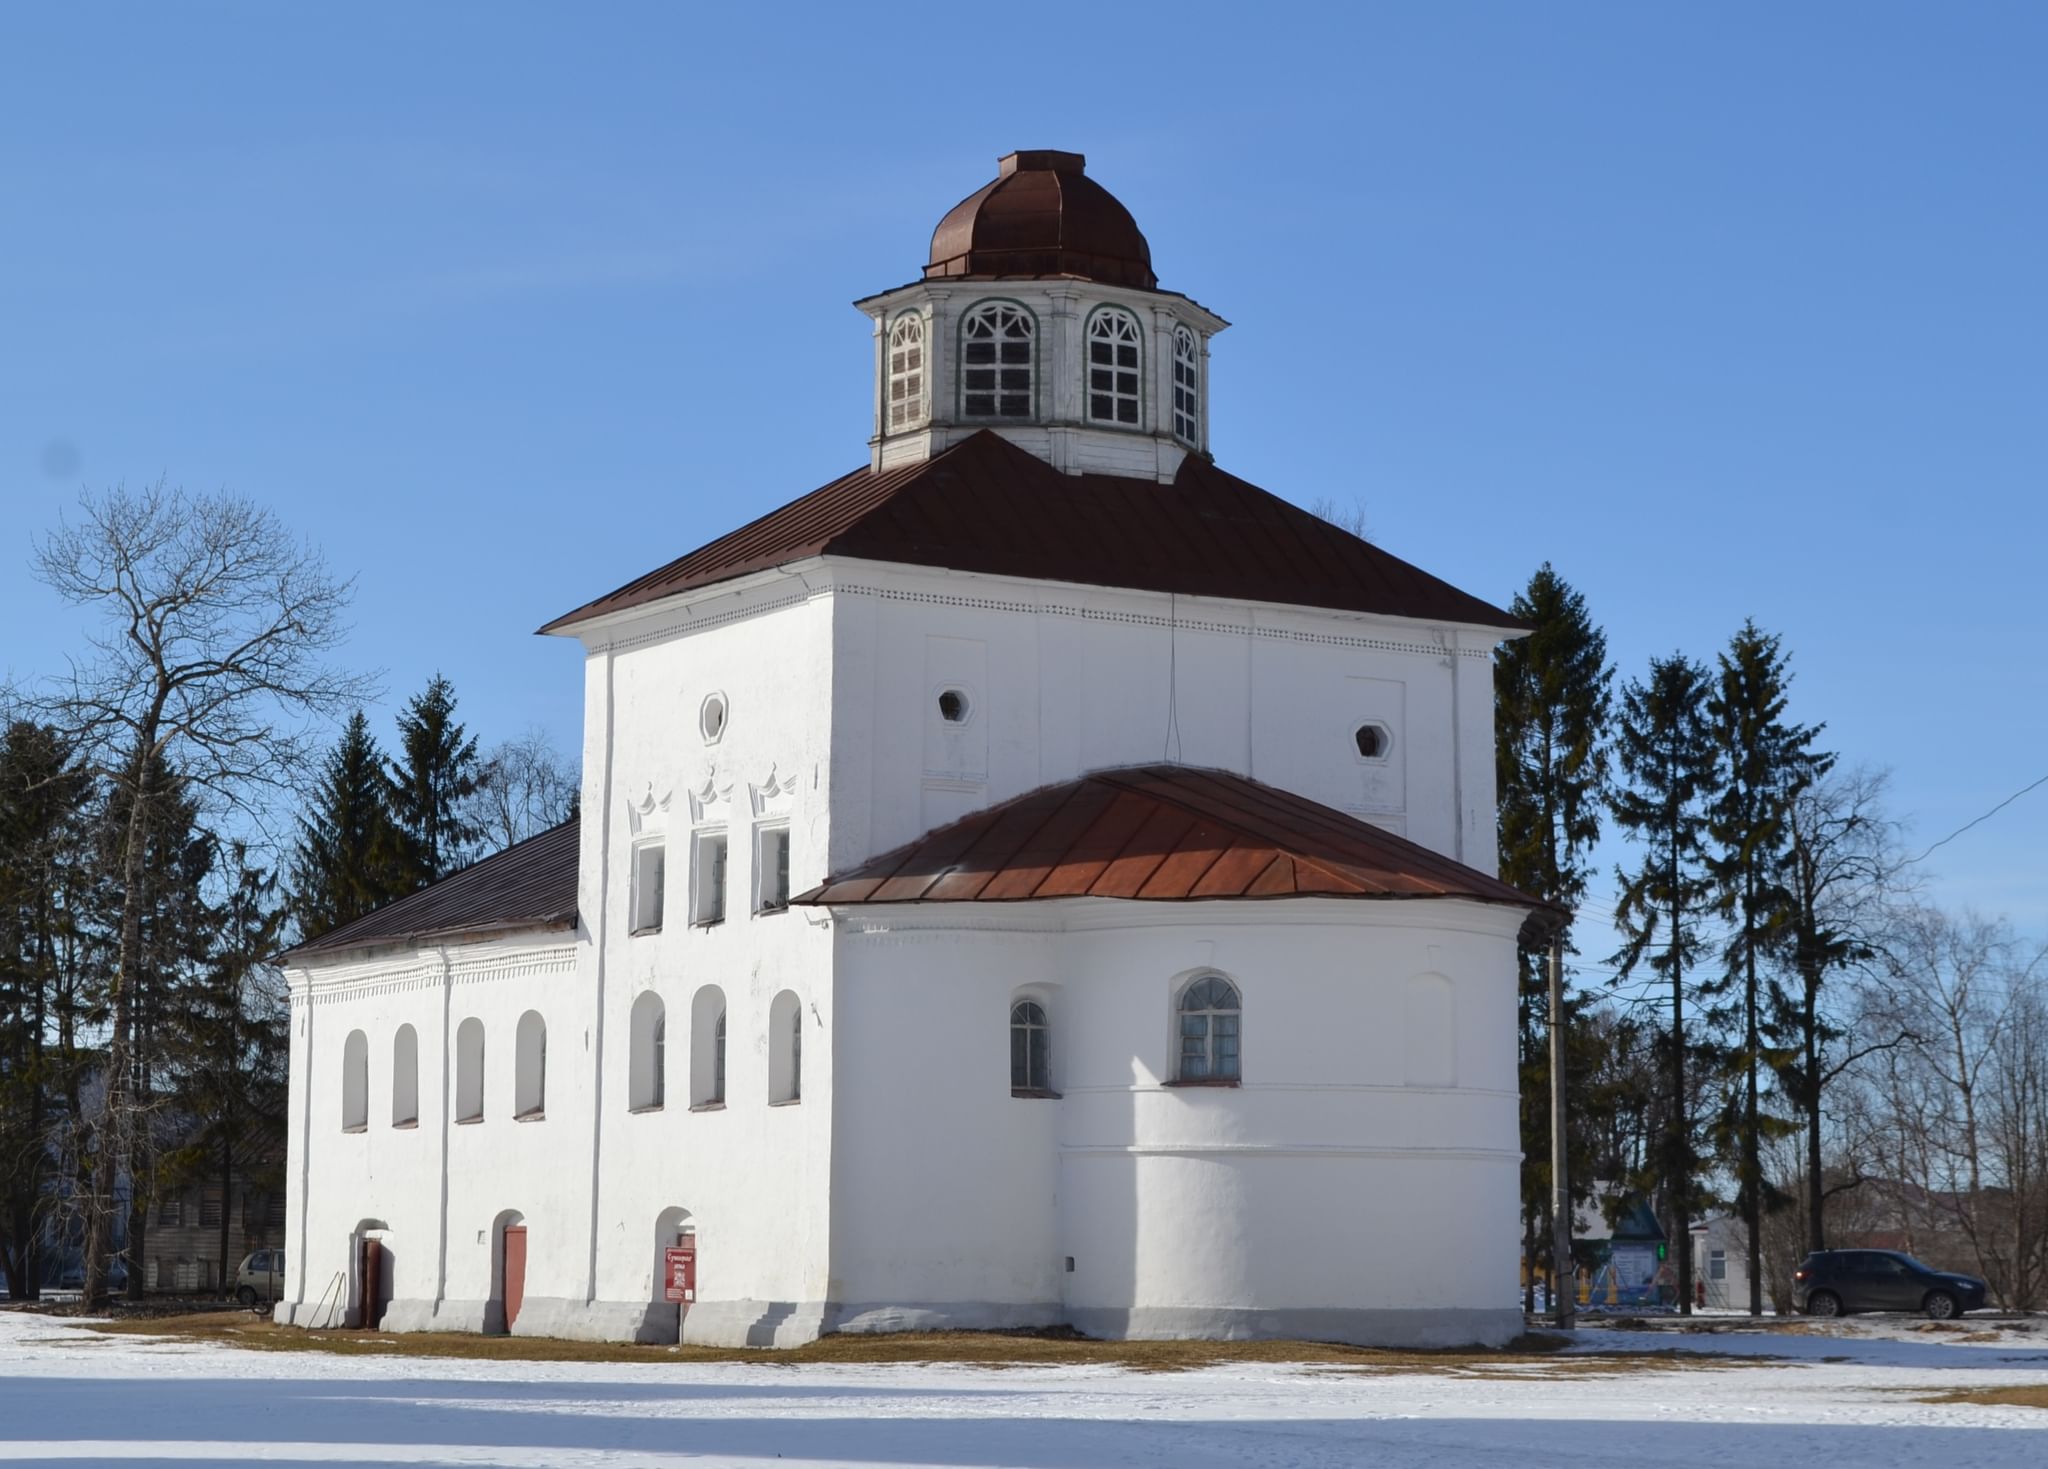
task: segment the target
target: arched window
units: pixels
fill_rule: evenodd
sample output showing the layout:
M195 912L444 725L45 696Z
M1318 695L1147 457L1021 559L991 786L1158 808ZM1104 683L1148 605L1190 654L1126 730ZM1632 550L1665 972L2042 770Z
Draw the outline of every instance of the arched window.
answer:
M629 1106L636 1111L663 1108L665 1101L665 1008L659 995L650 990L642 992L633 1003L630 1018Z
M1049 1030L1045 1010L1037 1001L1021 1000L1012 1005L1010 1014L1011 1082L1013 1093L1034 1094L1050 1091L1049 1066Z
M716 984L700 987L693 998L691 1014L691 1103L693 1107L719 1107L725 1105L726 1029L726 1001L722 991Z
M514 1118L539 1118L545 1113L546 1026L538 1011L529 1010L521 1016L516 1029Z
M771 1104L794 1103L801 1099L801 1062L802 1008L797 996L791 991L782 991L772 1002L770 1012L770 1041L769 1100Z
M1034 395L1034 319L1024 308L1010 303L990 302L970 309L962 322L962 409L964 417L988 419L1022 419L1031 417Z
M456 1122L479 1122L483 1115L485 1045L485 1032L482 1020L471 1016L460 1023L456 1036Z
M1195 979L1182 993L1179 1004L1179 1081L1236 1081L1240 1074L1240 1038L1241 1004L1238 990L1222 976L1210 974Z
M412 1127L418 1124L418 1042L415 1028L407 1024L400 1026L394 1036L392 1077L391 1124L395 1127Z
M346 1131L361 1131L367 1128L368 1086L367 1067L368 1051L366 1034L358 1029L349 1033L344 1042L342 1065L342 1128Z
M1095 312L1088 321L1088 370L1087 417L1092 421L1138 427L1140 423L1140 385L1141 337L1139 323L1131 313L1115 308L1104 308Z
M1199 346L1193 332L1185 326L1177 326L1173 334L1173 425L1175 435L1189 445L1198 445L1200 440L1200 371Z
M924 322L918 315L905 315L897 320L890 332L888 347L887 400L887 432L897 432L915 428L923 423L926 415L924 345Z

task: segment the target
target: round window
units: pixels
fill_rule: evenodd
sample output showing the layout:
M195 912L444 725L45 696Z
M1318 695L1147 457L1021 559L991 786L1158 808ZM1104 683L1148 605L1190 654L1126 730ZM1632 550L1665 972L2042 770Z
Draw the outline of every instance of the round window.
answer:
M723 695L714 693L706 697L700 711L700 730L706 743L716 742L721 736L727 720L727 704Z
M1385 727L1375 723L1361 724L1355 731L1354 738L1359 757L1366 759L1380 759L1386 755L1390 747L1390 737Z
M969 716L970 702L965 692L956 688L947 688L938 695L938 709L943 721L954 724L964 723Z

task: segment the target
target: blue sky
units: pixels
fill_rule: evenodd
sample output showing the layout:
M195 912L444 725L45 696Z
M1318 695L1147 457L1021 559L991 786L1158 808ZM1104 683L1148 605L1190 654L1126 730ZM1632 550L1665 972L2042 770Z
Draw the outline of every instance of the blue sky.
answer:
M2048 770L2040 562L2048 539L2048 7L2030 4L1063 6L929 15L877 7L473 4L6 6L0 23L0 675L53 667L80 628L25 571L32 538L87 486L169 480L259 497L360 578L350 656L400 698L443 670L487 741L537 723L572 745L580 710L576 648L530 635L540 622L864 461L870 338L849 301L915 276L937 218L1015 147L1075 148L1147 230L1160 276L1236 323L1214 346L1212 436L1222 464L1295 500L1361 500L1381 545L1502 603L1546 557L1587 593L1625 673L1674 648L1709 656L1747 616L1786 636L1798 708L1846 758L1892 768L1897 809L1926 845ZM1937 892L2048 931L2048 787L1941 851Z

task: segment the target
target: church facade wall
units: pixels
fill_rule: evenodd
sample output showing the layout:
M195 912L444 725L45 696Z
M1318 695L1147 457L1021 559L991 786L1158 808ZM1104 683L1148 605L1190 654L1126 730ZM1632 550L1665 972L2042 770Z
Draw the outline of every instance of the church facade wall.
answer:
M1496 868L1491 654L1498 632L1429 627L1407 621L853 563L830 563L835 621L833 868L840 871L974 809L1097 769L1161 761L1232 770L1362 817L1490 874ZM945 724L936 700L948 686L967 692L971 715L956 728ZM1361 758L1354 732L1367 722L1384 728L1389 748L1376 758Z
M484 1329L495 1301L493 1229L509 1211L528 1217L544 1239L588 1241L588 1218L578 1210L578 1189L533 1187L534 1181L588 1173L588 1154L576 1124L589 1118L589 1074L570 1061L567 1040L581 1029L576 940L527 938L423 949L292 972L289 1106L287 1275L277 1319L309 1325L339 1325L364 1319L361 1243L369 1235L383 1246L385 1322L394 1329ZM542 1118L515 1120L516 1029L527 1012L540 1014L553 1041ZM456 1037L467 1020L480 1026L484 1040L480 1109L465 1107L456 1087ZM572 1283L560 1250L550 1250L529 1275L532 1294L567 1293ZM353 1081L345 1061L350 1036L364 1037L365 1074ZM355 1123L348 1112L351 1088L362 1083L366 1105ZM400 1029L410 1029L415 1067L401 1066Z
M780 1344L813 1336L825 1286L832 1085L830 937L811 914L775 905L776 841L787 842L787 895L824 879L829 807L830 611L799 579L776 576L696 602L683 617L659 608L591 647L587 664L580 908L604 917L578 978L600 1020L603 1102L584 1147L604 1159L594 1176L597 1253L587 1290L589 1334L675 1341L680 1317L656 1278L658 1250L687 1228L698 1250L698 1298L682 1322L683 1339L711 1344ZM657 1110L633 1094L634 1007L649 994L664 1021L665 1093ZM636 890L650 845L662 849L664 901L659 931L647 931ZM724 844L718 918L704 909L716 840ZM797 1097L786 1093L791 1013L801 1022ZM717 1067L716 1016L724 1013L723 1092L713 1098L704 1073Z
M1293 1336L1423 1344L1506 1340L1522 1329L1509 1251L1519 1195L1513 1002L1515 912L1466 903L1131 904L1076 900L1047 905L949 905L853 916L841 941L842 1046L858 1041L874 1064L842 1070L834 1196L834 1304L826 1319L839 1329L1040 1324L1057 1319L1104 1336ZM1175 994L1193 975L1223 973L1243 995L1243 1080L1233 1087L1174 1086ZM1053 1098L1011 1096L1006 1017L1017 995L1041 999L1051 1022Z

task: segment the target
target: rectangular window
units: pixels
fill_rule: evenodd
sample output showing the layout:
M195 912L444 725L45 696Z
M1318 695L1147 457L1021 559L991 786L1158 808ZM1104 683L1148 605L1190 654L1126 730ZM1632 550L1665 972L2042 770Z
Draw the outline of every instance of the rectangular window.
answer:
M1726 1252L1722 1250L1710 1250L1708 1257L1708 1279L1716 1281L1726 1280Z
M273 1192L265 1198L264 1223L267 1227L283 1227L286 1222L286 1196L281 1192ZM283 1269L280 1256L279 1269Z
M708 831L697 834L695 848L695 874L692 920L697 925L717 924L724 920L728 842L724 831Z
M639 843L633 850L632 883L632 933L660 932L663 924L665 897L665 843L656 841Z
M158 1222L161 1226L180 1227L184 1224L184 1202L182 1197L165 1198L160 1202Z
M755 870L756 890L756 911L763 913L781 912L787 908L790 894L789 875L789 832L786 826L763 827L758 834Z
M207 1190L202 1193L199 1212L199 1222L202 1227L218 1227L222 1221L222 1196L218 1190Z

